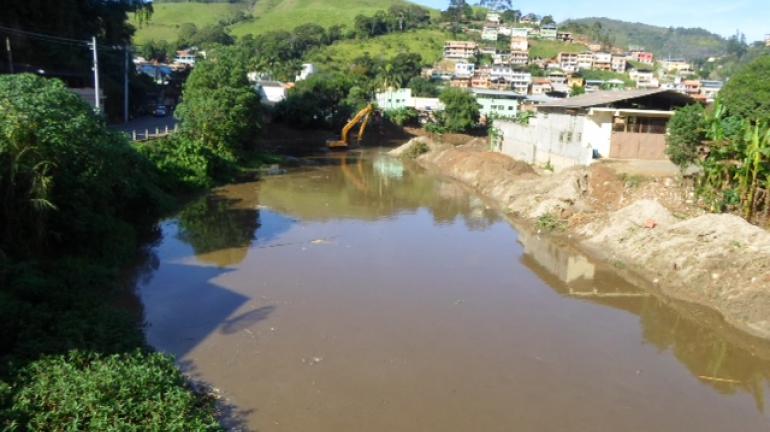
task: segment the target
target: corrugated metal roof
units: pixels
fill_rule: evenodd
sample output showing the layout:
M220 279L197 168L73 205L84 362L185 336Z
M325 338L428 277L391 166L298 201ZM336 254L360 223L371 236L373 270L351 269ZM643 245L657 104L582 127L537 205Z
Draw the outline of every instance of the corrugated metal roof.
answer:
M684 103L690 103L694 102L689 96L670 90L655 88L657 89L640 89L620 91L598 91L542 105L539 107L549 108L582 109L609 105L614 103L626 101L654 95L665 95Z

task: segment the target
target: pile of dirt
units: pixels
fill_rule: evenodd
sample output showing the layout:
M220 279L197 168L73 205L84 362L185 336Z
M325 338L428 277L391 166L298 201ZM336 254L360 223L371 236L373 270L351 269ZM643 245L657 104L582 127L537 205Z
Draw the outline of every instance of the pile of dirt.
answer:
M531 166L498 153L485 151L480 143L467 142L459 146L436 143L426 139L431 151L416 159L423 166L469 185L496 203L502 210L532 223L545 214L556 216L567 222L567 236L579 239L579 246L590 254L613 264L625 275L648 282L665 295L710 307L720 312L729 323L756 336L770 339L770 233L735 216L706 214L694 204L693 190L680 180L670 176L646 177L615 171L610 164L600 163L587 168L573 168L553 174L539 174Z

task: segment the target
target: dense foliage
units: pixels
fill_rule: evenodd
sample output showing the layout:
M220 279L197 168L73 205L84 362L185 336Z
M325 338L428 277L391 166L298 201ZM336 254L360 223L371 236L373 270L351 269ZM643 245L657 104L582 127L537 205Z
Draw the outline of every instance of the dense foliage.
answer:
M465 132L477 126L480 116L480 107L474 96L469 92L461 89L449 88L442 92L439 98L444 106L444 110L442 114L440 123L447 131L454 132Z
M304 81L297 83L296 87L291 89L285 101L281 102L276 108L276 120L298 128L326 128L337 129L343 126L354 109L347 99L353 88L353 81L341 74L333 73L315 75Z
M154 238L153 224L161 211L172 203L173 183L164 183L165 177L145 156L135 150L124 137L110 130L88 105L58 81L23 74L0 77L0 193L3 198L0 217L0 430L203 430L216 427L211 406L187 387L169 359L140 353L116 357L103 357L98 355L146 350L139 317L115 306L120 287L120 269L131 262L152 262L147 256L137 253L139 244ZM81 350L80 354L66 354L72 350Z
M706 122L704 116L704 109L702 105L698 104L694 104L685 107L678 110L668 124L669 132L667 136L667 144L666 153L672 162L678 166L683 170L698 161L698 150L705 138L706 130Z
M403 108L385 111L385 117L395 124L399 126L412 125L416 124L419 114L414 108L409 107Z
M355 19L354 24L355 34L361 38L372 37L397 32L402 32L413 29L425 27L430 23L430 14L428 10L419 6L411 4L405 4L401 5L393 5L386 11L379 11L372 16L358 15Z
M104 356L73 351L66 356L46 358L31 364L21 375L20 381L22 389L14 396L11 412L11 421L26 425L30 430L49 430L53 424L67 430L120 431L144 431L153 430L176 431L223 431L213 414L213 403L202 399L187 388L185 380L170 358L159 354L145 354L139 351L128 354Z
M0 76L0 193L4 198L0 221L3 231L0 243L0 249L13 256L27 256L40 253L42 248L52 252L63 246L76 247L82 252L98 256L109 255L109 241L116 231L131 230L132 223L157 216L163 194L153 181L155 174L150 164L128 145L125 139L107 128L102 120L95 115L90 107L61 83L31 75Z
M770 55L764 55L742 68L726 83L724 88L720 91L719 98L730 115L764 121L770 121L770 78Z

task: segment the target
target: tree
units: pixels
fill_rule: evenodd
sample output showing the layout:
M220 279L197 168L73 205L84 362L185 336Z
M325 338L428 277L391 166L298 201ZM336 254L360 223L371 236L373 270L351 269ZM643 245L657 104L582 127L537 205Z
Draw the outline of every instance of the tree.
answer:
M220 47L209 52L209 58L199 63L190 75L184 88L183 101L178 107L175 114L180 121L182 134L212 150L216 154L225 159L235 159L243 152L250 149L261 126L261 107L258 95L249 84L247 79L248 67L247 53L235 47Z
M669 132L667 136L667 147L665 151L671 161L683 170L697 161L698 155L698 148L706 137L705 131L706 125L703 106L699 104L694 104L682 108L677 111L668 124Z
M770 74L770 56L765 55L760 57L742 68L727 82L719 94L719 99L731 116L736 116L755 121L770 121L770 82L767 78Z
M582 86L576 84L571 87L570 94L571 97L577 96L585 94L585 88Z
M296 87L290 90L287 98L276 106L276 119L297 128L323 128L336 129L342 126L346 121L351 112L351 108L347 105L346 100L353 84L345 75L334 73L321 73L312 76L308 79L297 83Z
M128 229L129 222L157 215L160 192L153 183L154 175L150 166L128 143L124 137L109 129L93 109L60 81L47 79L28 74L0 76L0 197L0 249L10 256L22 256L36 253L44 245L50 254L60 246L97 255L105 252L112 246L109 240Z
M443 91L439 98L444 106L442 118L442 124L448 131L455 132L462 132L470 130L477 125L480 117L480 107L475 98L470 92L455 88L450 88Z
M188 47L194 45L194 39L198 31L197 26L193 23L183 23L181 24L177 33L177 47Z
M495 11L504 11L512 9L512 4L511 0L480 0L478 4L482 7Z
M417 76L408 81L407 87L411 89L413 96L418 97L439 97L440 92L436 84L429 80L421 77Z
M545 15L541 20L541 25L547 25L556 24L556 23L552 15Z

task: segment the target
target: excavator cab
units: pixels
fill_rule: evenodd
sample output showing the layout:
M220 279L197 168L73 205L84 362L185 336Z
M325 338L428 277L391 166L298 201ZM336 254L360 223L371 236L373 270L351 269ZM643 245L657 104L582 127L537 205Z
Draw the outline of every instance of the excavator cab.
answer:
M327 147L331 149L343 149L348 148L350 144L349 135L351 130L359 123L361 124L356 138L359 145L364 137L368 125L375 110L374 104L369 104L355 115L343 128L341 134L341 140L327 140Z

